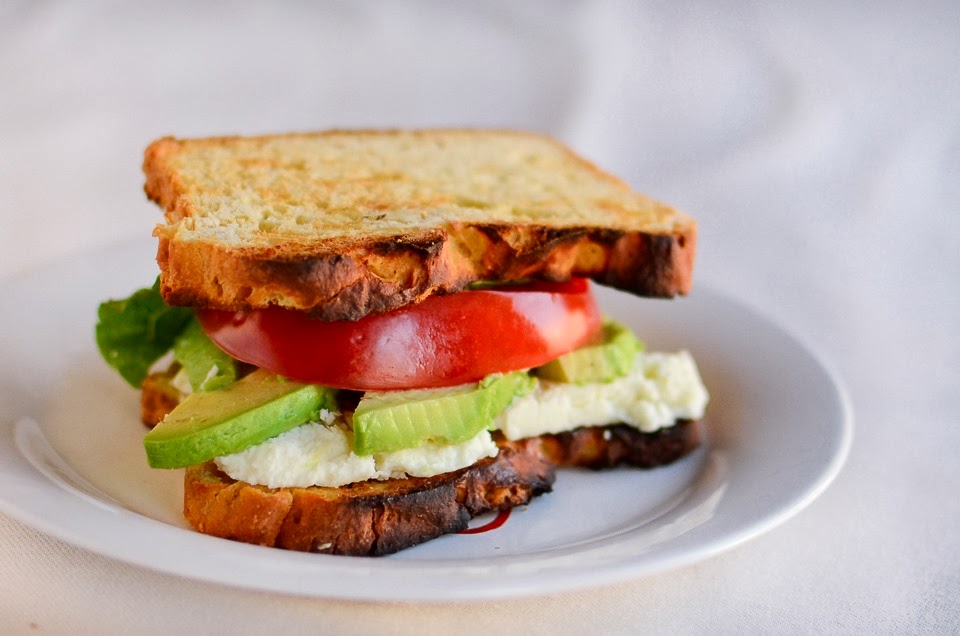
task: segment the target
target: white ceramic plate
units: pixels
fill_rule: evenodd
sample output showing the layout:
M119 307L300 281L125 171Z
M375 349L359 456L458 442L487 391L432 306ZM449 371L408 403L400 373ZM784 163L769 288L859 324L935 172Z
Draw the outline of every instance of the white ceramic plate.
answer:
M354 599L431 601L507 597L551 592L628 579L684 565L717 554L783 522L813 500L838 473L852 440L851 409L834 375L808 349L763 316L718 292L699 288L689 298L672 301L644 300L605 290L598 291L606 311L634 327L652 349L688 348L694 353L711 394L704 447L678 463L658 470L562 471L553 492L514 512L504 526L486 533L447 536L387 558L357 558L295 553L210 538L189 530L180 515L182 472L147 469L141 449L137 394L99 360L92 337L97 303L151 284L156 272L153 243L141 242L70 259L0 284L4 307L0 321L0 510L48 534L107 556L176 575L275 592Z

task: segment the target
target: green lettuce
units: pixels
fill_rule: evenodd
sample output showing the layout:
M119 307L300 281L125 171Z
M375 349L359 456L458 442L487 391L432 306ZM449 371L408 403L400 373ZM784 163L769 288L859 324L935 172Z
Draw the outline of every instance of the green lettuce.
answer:
M100 304L95 334L99 350L104 359L132 386L139 388L154 363L171 349L177 336L181 334L194 315L191 309L167 306L160 294L158 278L153 287L139 290L126 299L110 300Z
M131 385L139 388L153 366L159 359L172 350L175 359L183 368L194 390L203 391L218 389L234 382L237 374L236 361L217 347L206 335L197 321L191 309L167 306L159 292L159 277L152 287L138 290L126 299L108 301L99 305L96 329L96 341L102 357Z

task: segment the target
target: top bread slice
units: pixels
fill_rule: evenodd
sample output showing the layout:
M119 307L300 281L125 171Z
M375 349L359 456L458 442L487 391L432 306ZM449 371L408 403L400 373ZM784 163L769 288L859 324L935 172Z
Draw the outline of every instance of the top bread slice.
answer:
M182 140L164 137L149 146L145 154L146 194L164 209L166 223L156 227L162 294L169 304L234 310L278 306L299 310L324 320L354 320L421 301L431 294L456 292L479 280L509 281L527 278L561 280L580 275L639 295L669 297L689 291L696 244L696 223L688 216L642 195L550 138L528 133L486 130L352 131Z

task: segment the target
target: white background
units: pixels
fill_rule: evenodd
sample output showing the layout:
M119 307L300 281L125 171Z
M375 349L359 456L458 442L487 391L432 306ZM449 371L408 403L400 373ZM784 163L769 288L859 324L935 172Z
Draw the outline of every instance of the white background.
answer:
M960 335L960 5L948 2L874 3L653 2L341 3L78 3L21 1L0 4L0 276L15 276L45 262L149 234L160 213L142 196L141 153L152 138L366 126L506 126L552 133L642 191L692 213L701 223L696 280L728 291L785 324L827 357L845 380L856 412L857 433L847 467L815 504L783 526L720 557L673 572L601 589L492 603L439 605L369 604L288 598L196 583L121 564L64 544L0 515L0 632L9 633L207 632L361 633L939 633L960 631ZM37 311L54 290L38 290Z

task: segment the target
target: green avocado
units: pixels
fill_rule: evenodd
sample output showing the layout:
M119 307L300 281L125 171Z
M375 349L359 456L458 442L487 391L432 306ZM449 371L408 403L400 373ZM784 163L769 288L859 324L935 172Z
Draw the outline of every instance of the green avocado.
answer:
M321 408L336 410L334 389L289 381L264 370L258 370L222 389L191 394L143 438L148 461L153 468L179 468L201 463L216 457L237 452L316 418Z
M174 359L181 364L194 391L209 391L225 387L236 380L237 372L237 364L235 360L216 346L206 335L195 317L187 323L182 332L173 340L173 351Z
M616 322L607 320L603 326L603 339L599 344L585 346L574 350L534 370L534 375L546 380L579 384L610 382L629 373L639 352L643 350L644 344L636 338L630 329Z
M457 443L470 439L489 426L515 397L529 393L537 381L524 372L491 375L479 383L446 388L402 391L368 392L361 399L353 415L354 449L359 456L417 447L426 442Z

